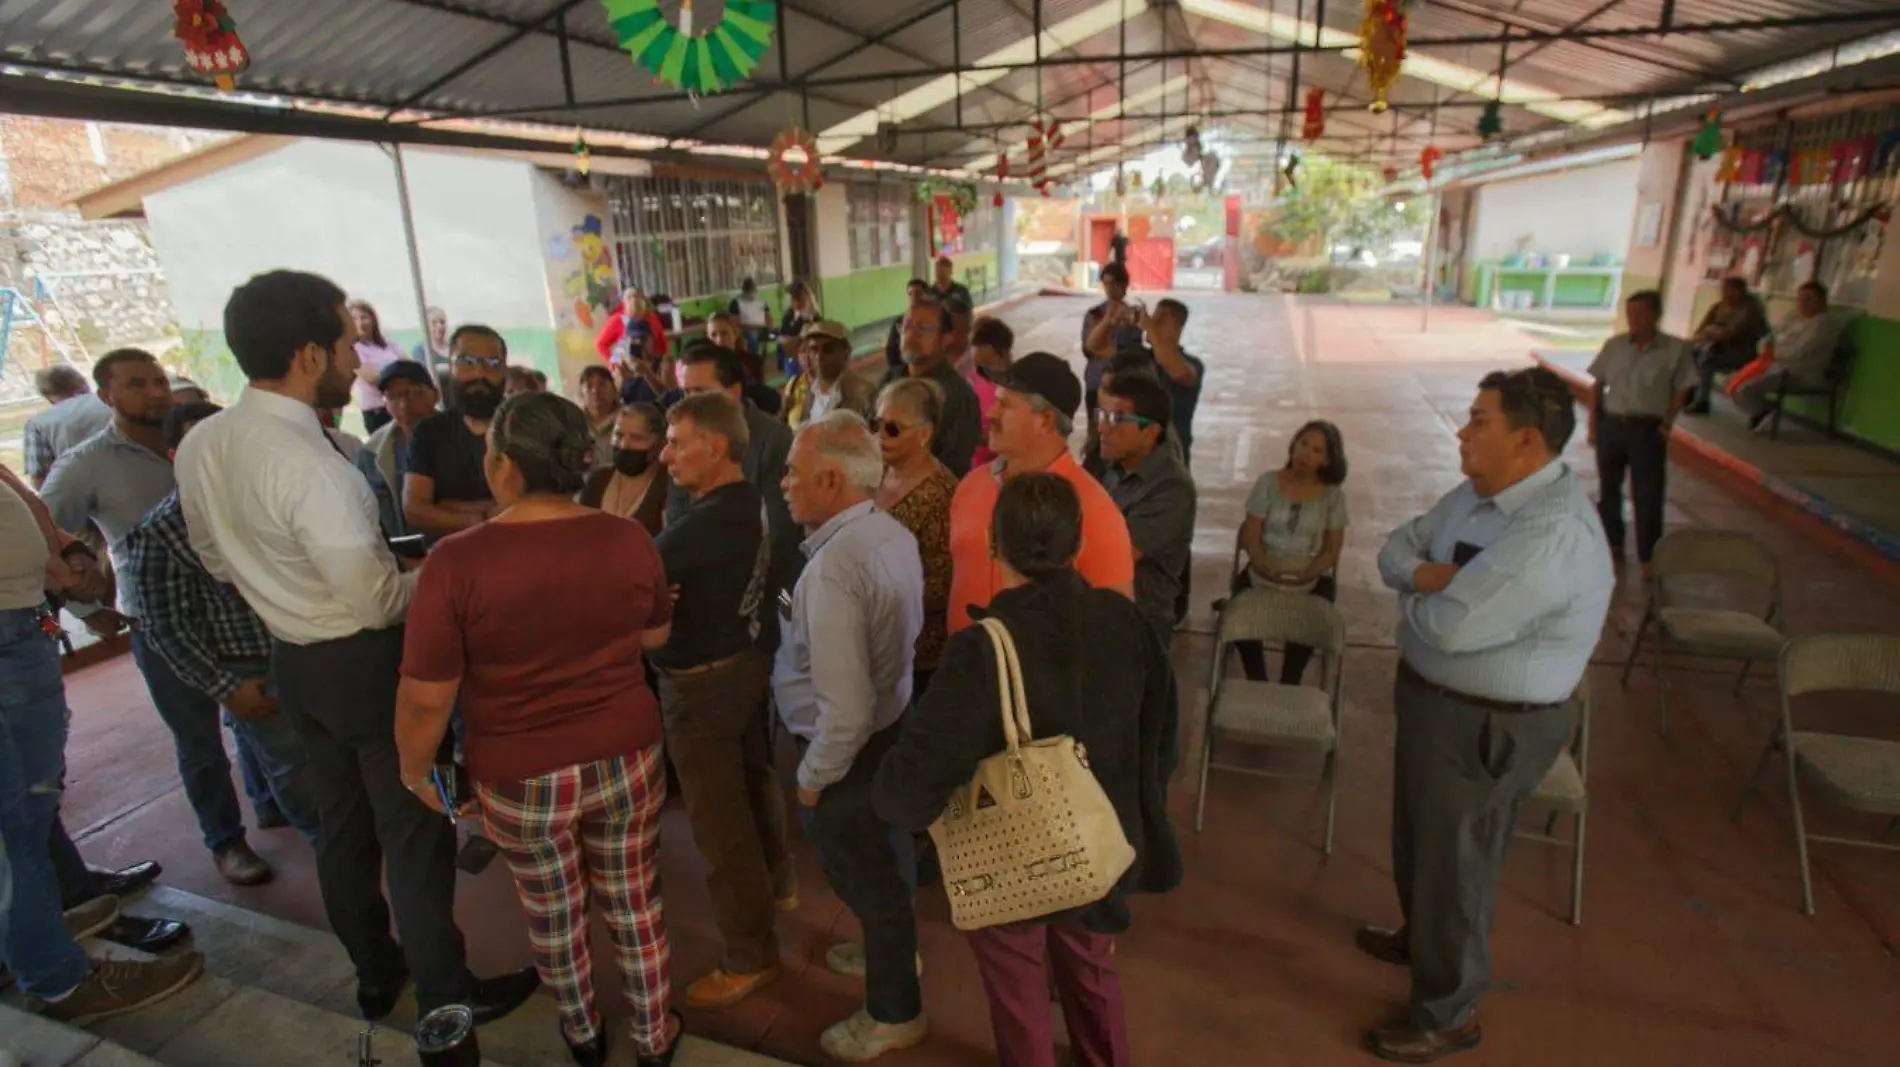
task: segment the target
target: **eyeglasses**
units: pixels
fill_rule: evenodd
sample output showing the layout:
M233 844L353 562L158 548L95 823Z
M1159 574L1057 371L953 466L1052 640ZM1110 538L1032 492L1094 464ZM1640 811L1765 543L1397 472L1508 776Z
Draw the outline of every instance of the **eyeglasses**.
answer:
M910 428L902 425L894 420L879 418L872 418L867 421L868 428L875 434L881 434L886 437L894 440L899 437Z
M501 369L506 367L506 358L498 356L494 357L480 357L469 355L456 355L453 360L455 366L468 368Z
M1156 424L1154 420L1131 413L1110 411L1105 409L1098 409L1096 413L1097 422L1105 426L1133 425L1138 429L1145 429Z

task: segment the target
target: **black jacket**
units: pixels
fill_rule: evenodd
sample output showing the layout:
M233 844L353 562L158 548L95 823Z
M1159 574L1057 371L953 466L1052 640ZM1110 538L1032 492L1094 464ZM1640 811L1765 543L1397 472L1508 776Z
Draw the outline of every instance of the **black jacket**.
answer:
M1125 932L1130 922L1127 893L1166 892L1178 885L1184 875L1177 840L1166 815L1166 790L1177 761L1177 697L1169 657L1132 602L1117 593L1091 588L1072 570L1060 576L999 593L985 613L1006 623L1018 648L1032 728L1038 738L1067 734L1086 745L1090 767L1112 802L1137 860L1107 899L1083 909L1048 917L1047 922L1078 915L1090 929L1105 933ZM879 817L903 830L922 831L939 817L953 791L970 783L981 760L1005 748L993 652L984 629L974 625L952 636L929 688L903 720L901 736L878 770L873 801Z

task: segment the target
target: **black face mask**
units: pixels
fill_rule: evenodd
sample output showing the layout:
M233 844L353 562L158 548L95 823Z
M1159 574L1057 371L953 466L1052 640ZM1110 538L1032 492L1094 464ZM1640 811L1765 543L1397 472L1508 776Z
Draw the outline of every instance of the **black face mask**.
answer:
M634 450L616 449L613 452L613 467L619 474L632 478L642 476L651 468L653 457L651 452Z
M503 400L501 391L484 378L455 383L455 406L460 413L478 420L491 419Z

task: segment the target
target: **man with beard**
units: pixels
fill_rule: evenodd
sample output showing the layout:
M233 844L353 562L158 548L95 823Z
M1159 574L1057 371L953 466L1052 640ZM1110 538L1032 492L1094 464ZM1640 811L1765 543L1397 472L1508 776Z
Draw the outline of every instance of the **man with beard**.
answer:
M431 541L476 525L493 515L494 503L483 471L488 427L502 400L507 367L507 345L498 332L484 325L464 325L456 329L450 339L454 402L451 409L422 420L415 428L402 493L404 516L410 529L424 533Z
M115 635L132 621L131 650L157 713L172 734L181 779L219 873L233 885L256 885L272 877L271 868L250 848L219 727L219 704L181 681L136 622L143 615L125 541L142 519L177 487L163 426L172 404L170 381L154 356L140 349L127 348L109 352L93 365L99 398L114 411L113 424L64 455L50 471L41 493L59 528L78 531L94 525L106 537L115 571L120 577L116 609L80 610L89 629L103 636Z
M211 577L234 584L263 621L272 638L270 673L280 709L302 737L320 814L318 877L328 919L356 968L358 1007L372 1021L390 1014L413 972L419 1013L457 1002L469 1006L478 1024L495 1020L522 1004L539 984L532 969L480 982L467 971L463 939L454 921L456 831L408 792L401 779L394 732L402 627L415 582L383 541L370 488L322 432L314 409L344 402L356 372L355 337L340 288L316 275L278 270L254 278L235 290L225 310L225 337L250 384L231 408L203 423L184 439L177 454L178 483L192 546ZM494 360L488 396L496 399L505 360L498 345L476 341L460 352ZM400 945L390 931L392 903Z
M932 453L959 479L969 472L973 456L984 435L976 392L951 363L954 354L949 348L959 335L957 320L951 309L925 296L913 302L903 322L903 356L906 364L887 373L884 385L908 377L925 378L936 382L944 393L942 417L932 444Z

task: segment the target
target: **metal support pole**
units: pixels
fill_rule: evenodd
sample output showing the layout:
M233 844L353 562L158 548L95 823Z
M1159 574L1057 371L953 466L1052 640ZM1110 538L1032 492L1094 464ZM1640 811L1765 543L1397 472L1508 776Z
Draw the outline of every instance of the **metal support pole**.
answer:
M402 145L385 146L393 159L400 209L418 316L418 322L423 334L423 348L425 366L429 358L427 300L410 194Z
M1421 318L1421 333L1428 333L1430 316L1434 301L1440 202L1440 194L1433 191L1432 196L1425 243L1423 296Z
M961 56L961 41L960 18L961 0L955 0L951 7L953 30L953 63L960 72L963 66ZM960 132L963 128L963 98L964 75L960 73L956 76L955 125Z

